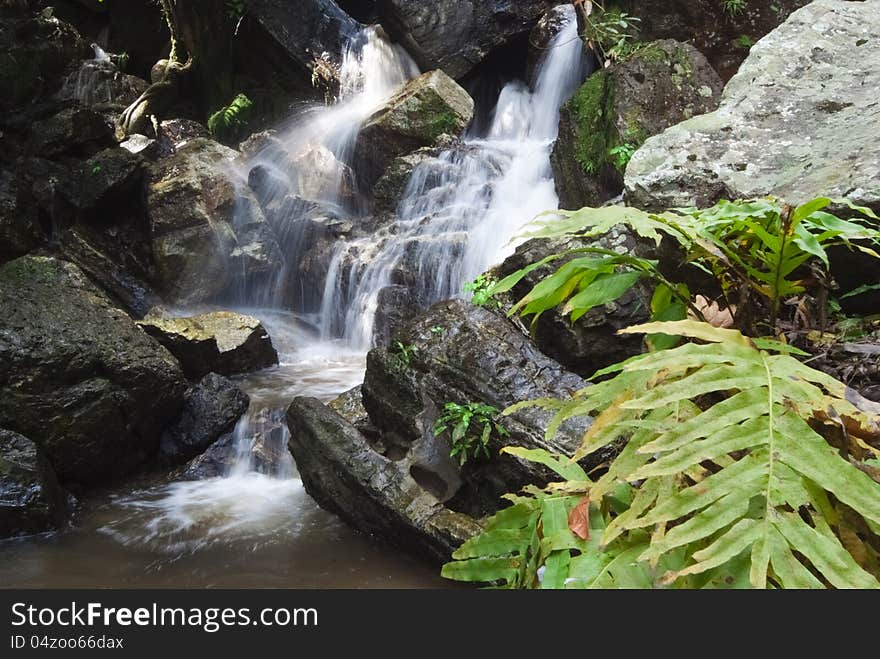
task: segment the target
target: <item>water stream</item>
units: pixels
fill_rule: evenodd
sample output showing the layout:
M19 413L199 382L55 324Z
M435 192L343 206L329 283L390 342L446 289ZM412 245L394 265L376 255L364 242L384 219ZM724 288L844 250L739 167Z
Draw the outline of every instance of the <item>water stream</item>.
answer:
M340 241L332 252L326 278L312 292L315 308L290 309L288 290L295 266L304 255L303 228L310 203L288 203L272 220L285 257L272 278L256 289L245 277L228 306L262 319L280 356L279 366L237 379L251 398L250 408L226 443L228 454L223 473L199 480L164 480L91 497L70 532L0 544L0 583L11 586L435 587L445 585L434 566L421 564L348 529L307 497L286 446L288 434L281 414L295 395L310 395L326 401L361 382L381 292L403 267L411 273L408 286L422 305L461 293L462 284L513 252L516 229L538 213L558 207L548 155L556 136L559 107L586 75L586 63L572 7L570 21L550 45L531 85L513 81L502 89L490 125L484 134L467 134L461 143L422 162L413 172L392 225L377 236ZM418 70L404 50L387 42L380 29L368 28L351 46L344 60L339 103L302 112L236 174L244 178L259 165L266 176L262 202L269 204L291 198L313 202L354 223L370 216L350 169L356 137L363 121Z

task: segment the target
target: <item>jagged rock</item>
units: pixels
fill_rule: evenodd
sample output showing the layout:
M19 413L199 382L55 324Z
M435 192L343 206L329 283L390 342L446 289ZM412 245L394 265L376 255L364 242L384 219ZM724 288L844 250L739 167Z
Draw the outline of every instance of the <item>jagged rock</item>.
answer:
M172 155L179 149L185 146L190 142L199 138L211 139L210 133L206 126L193 120L176 118L178 119L168 119L160 122L158 133L156 137L158 145L158 155L162 157Z
M737 75L727 85L718 111L686 121L647 141L631 160L626 177L626 199L630 204L651 210L680 206L709 206L720 198L735 199L774 195L796 205L819 196L848 197L854 202L880 211L880 143L875 139L880 129L880 109L873 88L864 81L880 78L880 27L876 19L880 3L818 0L792 14L787 21L756 44ZM832 271L844 292L880 277L875 260L846 252L846 256L832 261Z
M542 314L536 326L531 329L531 336L538 348L564 366L586 377L598 370L643 352L643 337L639 335L617 335L617 330L648 321L650 317L650 305L651 291L649 287L638 284L616 301L593 309L574 323L557 308ZM575 238L547 239L541 238L529 240L517 248L514 254L495 269L494 274L499 280L550 255L582 247L595 246L649 258L656 255L646 252L647 247L627 231L617 228L598 240L586 240ZM528 293L540 280L554 272L569 259L563 259L541 267L526 275L505 297L506 309ZM523 322L530 322L531 316Z
M228 375L258 370L278 363L278 357L268 334L260 321L253 317L227 311L215 311L191 317L167 317L160 315L149 315L138 324L147 333L168 349L180 362L188 378L197 379L211 372Z
M376 4L380 21L394 39L402 43L423 70L441 69L454 78L459 78L468 72L492 50L531 30L542 15L556 3L544 0L445 0L427 3L420 0L381 0Z
M640 19L639 28L639 38L644 41L659 39L674 39L691 43L708 58L710 63L725 81L730 79L748 54L751 45L781 23L795 10L808 4L811 0L774 0L770 2L747 2L738 10L722 0L616 0L612 5Z
M186 382L178 363L166 349L142 332L125 313L117 309L85 277L75 265L51 258L27 256L9 262L0 269L0 350L0 416L8 429L26 435L43 449L62 483L89 484L125 473L155 453L162 429L176 420L182 407Z
M432 71L410 81L364 123L355 147L355 157L362 186L369 190L395 158L423 147L435 145L442 135L457 135L463 131L473 116L473 101L464 89L442 71Z
M239 153L205 138L195 138L179 148L173 155L150 165L147 204L153 250L160 289L168 300L182 305L206 300L219 293L226 287L232 272L258 274L271 271L273 264L281 260L279 249L256 200L243 185L236 185L231 176L231 165Z
M623 173L627 157L650 137L683 120L717 108L722 86L721 80L701 53L688 44L665 40L646 45L632 58L594 73L563 107L560 113L559 135L551 156L561 207L569 209L596 206L620 194L623 188ZM612 153L612 149L622 149L619 156Z
M371 428L370 423L369 416L363 405L362 392L362 387L359 385L343 393L328 403L329 407L342 417L346 421L362 432L367 428Z
M216 373L209 373L196 383L189 387L184 397L184 405L180 420L176 424L165 430L160 441L160 455L162 459L171 462L185 461L199 455L221 437L232 430L238 420L247 409L249 404L249 396L226 378Z
M67 496L59 485L54 471L40 449L35 443L19 434L0 428L0 539L10 537L38 533L56 528L62 521L67 508Z
M43 157L66 155L88 157L103 149L114 145L112 130L101 115L87 108L72 107L64 109L47 119L36 121L30 126L30 137L28 147L30 151Z
M425 307L411 286L395 285L383 287L378 293L376 303L377 308L374 321L372 345L383 347L391 346L392 337L397 328L405 322L413 317Z
M70 62L87 56L87 47L74 27L46 12L31 14L14 12L9 16L4 16L0 24L0 88L3 92L0 96L0 109L4 114L14 108L20 107L34 100L41 95L55 91L67 66Z
M501 439L493 435L489 445L490 459L469 461L461 471L450 458L447 437L434 437L433 428L446 403L483 402L500 410L520 401L550 396L564 396L587 385L583 380L540 352L517 327L500 315L460 300L440 302L397 331L396 339L408 348L408 359L402 359L398 349L375 349L369 352L363 390L363 403L386 446L395 446L404 451L423 476L435 483L434 490L452 508L478 517L500 508L502 493L519 490L524 484L546 482L552 475L543 467L498 453L503 445L515 445L573 454L587 426L587 420L574 420L565 424L553 441L545 440L544 431L551 415L533 408L522 410L502 420L511 437Z
M297 397L287 410L287 420L291 434L289 446L306 490L320 506L335 513L355 527L367 533L373 533L398 546L418 552L438 561L446 561L460 544L480 531L480 526L471 518L446 507L432 494L418 483L412 472L421 473L406 460L396 462L375 451L365 436L333 410L314 398Z

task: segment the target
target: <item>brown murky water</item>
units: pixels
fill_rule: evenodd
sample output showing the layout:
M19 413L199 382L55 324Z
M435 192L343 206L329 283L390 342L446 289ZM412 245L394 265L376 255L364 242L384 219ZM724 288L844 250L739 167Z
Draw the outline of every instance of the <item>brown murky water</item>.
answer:
M0 542L0 587L15 588L115 587L148 588L440 588L452 585L439 577L439 567L419 561L349 528L331 514L321 510L305 492L292 464L273 477L239 468L227 476L196 481L161 482L124 489L84 500L83 508L70 529L54 534ZM295 395L309 395L327 400L362 381L365 356L333 343L321 343L287 316L253 312L265 322L282 359L280 366L242 379L241 385L251 396L250 415L262 409L283 409Z

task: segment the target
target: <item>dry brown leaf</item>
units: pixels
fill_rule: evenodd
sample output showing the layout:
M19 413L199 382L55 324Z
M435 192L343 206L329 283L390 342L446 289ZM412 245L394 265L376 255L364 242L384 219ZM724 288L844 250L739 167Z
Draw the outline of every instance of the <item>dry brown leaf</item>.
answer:
M590 503L589 496L587 493L581 500L571 511L568 518L568 524L571 531L583 540L589 540L590 536L589 515L589 507Z
M735 306L722 308L717 302L709 300L702 295L697 295L694 300L694 305L702 314L706 321L714 327L724 329L729 329L734 327L734 314L736 310ZM687 314L693 319L698 319L690 310Z

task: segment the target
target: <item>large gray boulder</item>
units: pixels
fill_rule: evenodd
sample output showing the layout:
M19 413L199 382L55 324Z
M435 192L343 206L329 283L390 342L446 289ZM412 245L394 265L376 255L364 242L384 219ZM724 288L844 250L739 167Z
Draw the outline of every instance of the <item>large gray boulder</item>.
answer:
M190 317L172 317L152 313L139 323L142 329L164 346L179 360L188 378L198 379L210 372L226 375L232 375L261 369L278 363L278 355L265 328L257 318L229 311L214 311Z
M436 70L424 74L410 81L367 120L360 131L355 149L362 184L367 188L371 188L395 158L423 147L435 145L443 135L459 135L473 117L474 103L468 93L441 70Z
M574 210L586 206L597 206L621 193L623 187L623 175L628 154L639 148L648 138L685 119L717 109L722 89L722 81L703 55L691 45L672 40L664 40L644 45L633 57L595 72L560 110L559 134L550 157L561 207Z
M626 173L626 199L631 205L652 209L694 205L707 206L722 198L747 198L775 195L797 204L819 196L847 196L856 203L880 209L880 111L874 81L880 79L880 1L850 2L842 0L817 0L796 12L783 24L756 44L737 75L728 83L717 111L685 121L648 140L632 159Z
M158 161L150 167L147 195L147 208L160 290L169 301L183 305L203 301L217 295L229 284L234 272L255 275L269 272L281 258L278 246L257 202L244 185L237 185L232 176L232 164L239 153L207 138L197 138L187 142L172 155Z
M95 288L75 265L51 258L24 256L0 267L0 413L4 426L29 438L42 448L62 483L88 484L123 474L155 454L162 429L177 420L187 385L182 370L171 354L154 340L143 333L125 313L114 307L106 296Z
M60 487L53 469L38 446L33 442L19 434L0 428L0 539L15 536L37 533L53 529L61 522L67 507L67 496Z
M423 70L440 68L454 78L459 78L467 73L493 49L531 30L543 13L558 3L548 0L440 0L433 2L425 2L421 0L378 0L377 10L381 23L395 39L403 44Z
M378 452L361 432L332 409L314 398L298 397L291 404L287 412L287 420L291 433L289 446L306 490L320 506L335 513L356 528L368 533L373 533L394 544L441 562L449 560L453 550L482 529L472 518L449 509L433 494L415 480L419 475L418 466L407 459L395 461Z

